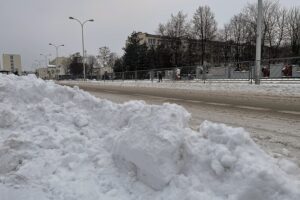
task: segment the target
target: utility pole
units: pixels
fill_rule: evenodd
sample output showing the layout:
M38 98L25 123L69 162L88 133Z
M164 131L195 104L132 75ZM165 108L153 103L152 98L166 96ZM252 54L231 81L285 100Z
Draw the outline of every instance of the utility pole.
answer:
M256 53L255 76L255 84L258 85L260 84L261 66L261 52L262 28L262 6L263 8L262 0L258 0L258 9L257 26L257 34L256 49Z

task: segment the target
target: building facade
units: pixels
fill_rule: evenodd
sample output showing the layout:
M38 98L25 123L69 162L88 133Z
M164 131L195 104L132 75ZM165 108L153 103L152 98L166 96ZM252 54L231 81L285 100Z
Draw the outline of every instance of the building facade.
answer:
M68 58L64 57L60 57L56 58L50 62L51 67L55 66L56 68L56 75L59 76L66 75L68 62Z
M12 73L18 73L16 74L21 75L22 73L22 67L21 60L21 56L16 54L3 54L3 70Z
M254 56L255 52L255 46L251 45L243 44L236 44L232 41L223 41L211 40L203 41L199 39L195 39L187 37L173 38L167 36L155 35L141 32L137 32L136 35L139 39L140 45L145 44L149 48L156 48L162 45L170 48L174 53L176 51L177 57L183 57L187 58L195 64L198 65L202 63L208 63L211 65L220 65L221 63L236 62L247 59L250 60ZM249 55L247 56L243 55L243 51L245 55L245 48ZM128 44L128 41L125 43ZM178 59L184 59L180 58Z
M140 32L138 32L137 35L138 39L139 37L140 43L141 44L146 44L149 48L152 47L156 48L163 43L167 41L167 37L159 36L161 35L156 35Z
M47 80L51 79L55 80L53 79L59 79L57 78L61 75L65 75L66 74L61 74L60 72L60 68L55 66L56 65L48 65L48 67L46 68L38 68L36 71L37 76L40 78Z
M37 76L42 79L49 79L48 68L38 68L36 71Z

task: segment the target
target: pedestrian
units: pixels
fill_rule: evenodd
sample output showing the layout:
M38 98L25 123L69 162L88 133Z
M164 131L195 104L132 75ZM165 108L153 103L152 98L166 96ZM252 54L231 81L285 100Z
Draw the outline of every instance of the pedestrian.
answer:
M159 82L162 82L162 73L160 71L158 75L159 79Z

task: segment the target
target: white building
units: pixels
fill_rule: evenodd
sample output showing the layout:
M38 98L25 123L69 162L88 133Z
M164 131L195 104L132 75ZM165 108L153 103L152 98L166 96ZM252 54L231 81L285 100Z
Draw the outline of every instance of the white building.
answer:
M60 71L58 67L57 69L55 65L48 65L48 67L46 68L38 68L36 71L38 77L44 79L57 79L60 74Z
M38 77L42 79L49 79L48 70L48 68L38 68L36 71Z
M22 67L21 60L21 56L16 54L3 54L3 70L11 73L15 73L17 72L20 76L22 73Z
M56 65L48 65L47 69L48 71L48 77L49 75L48 79L56 79L58 76L60 72L60 68L55 66Z
M52 64L53 65L56 66L57 69L55 70L57 71L56 74L57 76L66 75L67 67L67 65L66 67L67 61L68 59L64 57L57 57L59 58L55 58L51 63L52 65L50 66L47 67L53 67Z
M58 76L66 75L66 70L67 66L68 62L67 64L68 59L64 57L58 57L57 60L55 59L49 63L52 63L47 65L49 66L42 68L40 68L36 69L37 76L40 78L45 79L57 79L60 77Z

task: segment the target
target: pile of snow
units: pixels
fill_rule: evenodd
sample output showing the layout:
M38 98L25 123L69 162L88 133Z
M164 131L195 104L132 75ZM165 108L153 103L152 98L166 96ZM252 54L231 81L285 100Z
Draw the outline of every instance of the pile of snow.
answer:
M151 200L155 199L172 200L180 199L193 200L203 199L224 200L251 200L255 199L272 200L300 200L300 171L296 165L286 160L278 160L269 156L256 145L242 128L232 128L225 125L206 122L200 125L199 131L193 131L188 126L190 114L180 106L169 104L158 106L147 105L140 101L134 101L123 104L117 104L96 98L76 88L70 88L43 81L32 76L22 77L0 75L0 200L21 200L38 199L73 200L82 199L86 200L113 199L131 200L136 199Z

